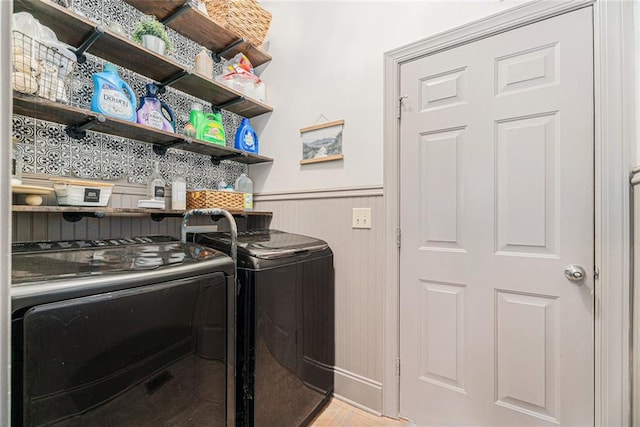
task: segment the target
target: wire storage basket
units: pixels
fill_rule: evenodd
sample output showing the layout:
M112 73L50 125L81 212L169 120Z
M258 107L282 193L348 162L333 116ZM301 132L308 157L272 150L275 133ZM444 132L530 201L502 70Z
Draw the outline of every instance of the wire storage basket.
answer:
M205 2L208 15L214 21L223 27L241 36L247 41L256 46L260 46L264 41L268 32L271 20L271 13L265 10L258 4L256 0L207 0Z
M12 39L13 43L12 56L12 88L18 92L35 95L54 101L69 104L71 83L76 65L73 55L70 51L62 52L62 48L57 46L48 46L19 31L13 31Z

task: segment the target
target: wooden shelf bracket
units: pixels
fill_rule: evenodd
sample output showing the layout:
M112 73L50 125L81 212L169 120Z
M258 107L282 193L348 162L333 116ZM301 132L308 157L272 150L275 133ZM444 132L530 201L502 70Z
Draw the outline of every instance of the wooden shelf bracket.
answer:
M104 115L100 114L85 123L85 124L77 126L68 126L64 129L68 136L74 139L82 139L86 137L86 131L97 125L98 124L103 123L107 120Z
M165 219L163 218L170 217L183 217L184 215L180 213L180 214L157 213L151 213L150 216L151 220L155 222L160 222Z
M227 155L222 156L218 156L212 155L211 157L211 161L213 165L218 166L222 160L232 160L241 157L247 157L249 153L243 152L241 153L235 153Z
M192 8L197 9L197 0L188 0L178 9L173 13L169 15L160 21L163 25L168 25L172 21L181 15L185 12Z
M62 215L64 219L68 222L74 223L79 221L86 217L89 218L98 218L100 219L106 216L105 212L97 211L95 212L63 212Z
M161 82L157 85L158 87L158 93L162 93L161 94L165 93L165 87L170 85L185 77L190 75L193 72L189 69L185 69L177 73Z
M86 62L86 58L85 53L105 32L104 27L100 26L94 27L94 32L76 49L73 51L76 56L78 64L82 64Z
M168 144L158 145L160 144L153 144L152 147L154 153L161 156L164 156L169 148L172 148L180 146L186 143L188 143L192 142L189 140L177 139L173 142Z
M235 41L218 52L212 52L212 59L217 63L221 62L223 58L227 53L231 51L240 44L245 43L245 39L244 38L240 38Z
M229 106L245 101L247 99L243 96L240 96L224 103L213 106L214 109L224 109Z

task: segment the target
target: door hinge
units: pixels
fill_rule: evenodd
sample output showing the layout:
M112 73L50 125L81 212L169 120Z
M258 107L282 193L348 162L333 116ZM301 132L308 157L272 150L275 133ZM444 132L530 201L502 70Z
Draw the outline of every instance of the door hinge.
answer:
M596 265L595 267L594 265L593 274L594 280L597 280L599 277L599 270Z
M396 358L396 376L399 380L400 376L400 358Z
M401 95L398 99L398 104L397 119L399 120L401 119L402 105L404 99L409 97L406 95L402 96Z
M401 246L401 229L399 228L397 228L396 232L396 236L397 248L400 248Z

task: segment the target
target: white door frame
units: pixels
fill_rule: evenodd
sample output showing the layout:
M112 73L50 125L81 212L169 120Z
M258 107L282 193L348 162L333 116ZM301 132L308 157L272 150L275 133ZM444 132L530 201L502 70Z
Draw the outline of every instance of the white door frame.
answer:
M0 170L3 175L0 179L0 320L0 425L10 425L10 342L11 308L9 292L11 280L10 272L11 268L11 211L12 195L10 185L10 162L12 118L12 106L11 67L10 67L12 51L11 22L13 7L13 1L0 1L0 65L0 109L0 161Z
M595 317L594 334L595 376L595 426L629 426L631 410L630 385L630 339L631 315L629 306L631 274L630 197L629 176L635 158L634 123L635 104L634 51L633 3L604 0L535 0L492 16L386 53L384 82L384 178L386 219L383 324L383 414L395 418L399 411L399 294L399 252L397 243L399 230L399 133L398 110L400 66L406 62L544 19L585 7L594 7L595 198L595 262L600 275L595 282Z

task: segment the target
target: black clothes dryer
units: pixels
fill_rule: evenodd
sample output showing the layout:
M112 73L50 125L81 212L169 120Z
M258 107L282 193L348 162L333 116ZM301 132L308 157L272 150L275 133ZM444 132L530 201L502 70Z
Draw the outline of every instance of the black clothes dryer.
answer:
M200 245L182 243L173 238L156 236L124 239L14 243L12 257L12 425L101 426L160 426L165 425L234 426L234 335L235 309L234 264L227 255Z
M335 354L334 333L334 278L333 255L327 243L316 238L274 230L256 230L238 233L238 322L237 355L238 381L236 405L236 419L239 426L280 427L307 425L333 394L333 371ZM228 233L209 233L192 235L198 243L226 252L230 250L231 240Z

